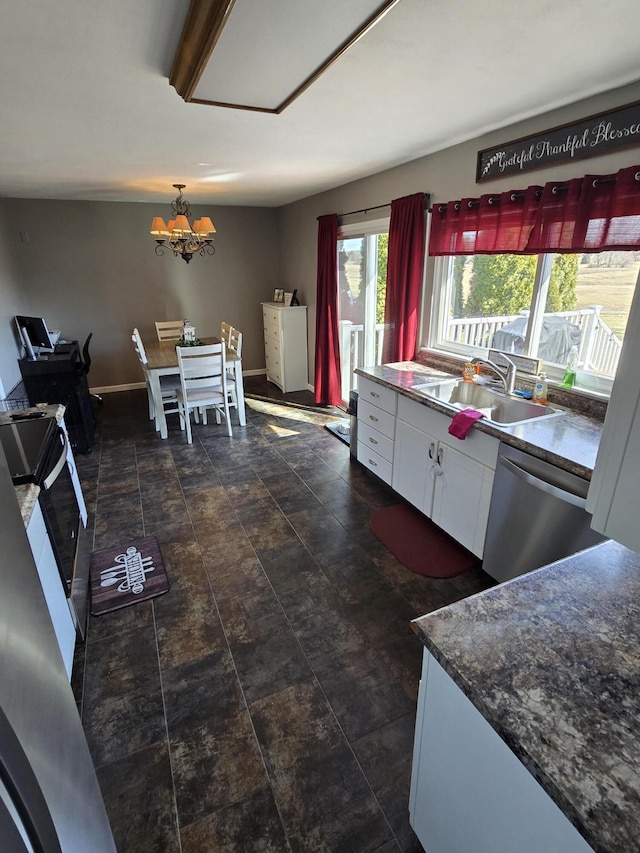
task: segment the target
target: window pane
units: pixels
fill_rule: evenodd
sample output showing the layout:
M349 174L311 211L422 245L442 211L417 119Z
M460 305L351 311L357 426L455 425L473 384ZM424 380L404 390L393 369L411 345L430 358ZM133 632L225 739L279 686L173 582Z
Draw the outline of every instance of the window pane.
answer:
M384 314L388 234L370 234L364 236L340 239L338 243L339 335L343 401L348 401L349 391L358 386L353 372L357 367L381 364L384 325Z
M579 368L603 377L614 377L616 371L640 264L640 252L604 252L595 254L558 255L554 257L543 326L547 327L547 343L540 339L539 358L564 367L571 345L579 347Z
M455 343L470 347L492 347L506 351L523 353L528 314L531 303L537 263L537 256L497 255L477 255L450 258L444 321L442 333L442 343Z

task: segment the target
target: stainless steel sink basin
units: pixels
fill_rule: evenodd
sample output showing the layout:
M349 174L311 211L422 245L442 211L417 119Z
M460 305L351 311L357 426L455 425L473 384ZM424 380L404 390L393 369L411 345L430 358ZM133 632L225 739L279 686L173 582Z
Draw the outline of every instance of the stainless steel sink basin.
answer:
M530 402L475 383L464 382L460 377L435 383L424 383L412 386L413 390L460 410L471 408L483 413L488 421L499 426L513 426L536 419L553 417L562 414L562 410Z

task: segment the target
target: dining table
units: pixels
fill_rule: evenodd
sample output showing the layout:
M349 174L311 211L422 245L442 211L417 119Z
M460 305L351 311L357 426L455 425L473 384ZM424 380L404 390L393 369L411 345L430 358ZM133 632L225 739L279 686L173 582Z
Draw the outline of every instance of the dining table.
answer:
M161 376L179 375L178 359L176 349L176 342L169 340L161 341L150 338L143 338L143 342L146 353L148 375L155 408L157 428L162 439L166 439L168 435L166 417L162 400L161 387ZM233 371L236 389L238 418L241 426L246 426L246 418L241 357L234 351L226 347L226 358L227 366ZM220 337L207 337L201 339L204 345L221 343Z

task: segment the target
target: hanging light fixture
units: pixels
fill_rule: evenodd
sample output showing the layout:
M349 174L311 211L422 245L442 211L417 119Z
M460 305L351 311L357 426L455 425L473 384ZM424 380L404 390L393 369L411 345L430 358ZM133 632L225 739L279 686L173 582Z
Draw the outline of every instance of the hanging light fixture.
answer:
M190 203L184 199L182 191L186 186L182 184L173 184L178 191L178 196L171 204L173 218L166 223L161 217L154 217L152 223L150 232L156 241L155 253L160 256L164 255L164 249L168 247L172 251L175 257L182 257L188 264L195 253L202 256L215 254L215 248L212 243L212 236L216 231L214 224L208 216L195 221L192 229L188 219L190 212Z

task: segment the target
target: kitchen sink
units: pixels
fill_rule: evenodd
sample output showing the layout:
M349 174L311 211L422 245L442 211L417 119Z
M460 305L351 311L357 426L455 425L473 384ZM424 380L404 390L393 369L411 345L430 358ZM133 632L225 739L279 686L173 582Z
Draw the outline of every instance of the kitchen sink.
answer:
M562 410L546 405L537 404L487 387L483 385L467 382L459 378L453 378L434 383L423 383L412 386L412 390L459 410L470 408L482 412L491 423L500 426L512 426L543 418L553 417L563 414Z

